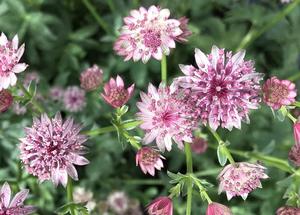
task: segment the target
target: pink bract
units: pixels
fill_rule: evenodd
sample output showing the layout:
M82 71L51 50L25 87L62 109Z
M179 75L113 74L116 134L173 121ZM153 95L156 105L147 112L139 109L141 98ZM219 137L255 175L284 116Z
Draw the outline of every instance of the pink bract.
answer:
M7 111L12 104L13 102L13 97L10 92L10 91L3 89L4 90L0 90L0 112L4 112Z
M210 127L215 130L220 126L229 130L230 130L234 127L240 129L242 120L249 124L249 119L248 114L251 109L256 109L259 107L260 97L260 87L259 82L262 78L262 74L255 72L255 70L253 62L244 60L245 55L245 51L239 51L234 55L230 52L225 53L226 50L213 46L210 55L205 55L200 49L195 49L195 57L198 68L197 68L192 65L180 65L180 69L186 75L180 77L175 80L175 83L180 87L191 90L193 95L197 99L196 108L201 111L200 116L201 120L204 125L209 124Z
M19 47L18 48L19 42L18 37L19 36L15 35L11 42L9 41L4 33L1 33L0 40L0 90L5 89L6 89L10 86L12 86L16 85L17 79L16 73L20 73L24 71L27 67L28 65L24 63L19 63L20 60L23 54L25 49L25 45L23 44Z
M155 169L160 170L163 168L163 163L162 159L164 159L164 157L163 156L159 154L159 152L149 147L143 147L137 152L136 157L136 163L137 167L139 165L144 174L146 174L148 173L153 176L155 175Z
M27 171L31 174L38 177L39 181L51 180L56 186L61 183L65 187L68 179L68 174L73 180L78 180L78 175L74 165L86 165L90 162L81 155L85 154L86 148L82 145L88 138L84 135L79 134L81 126L75 123L72 118L69 118L65 121L63 121L60 113L57 113L54 118L50 119L46 114L43 114L40 119L34 117L32 128L25 128L26 136L20 139L20 157Z
M173 205L172 200L168 197L162 196L164 197L159 197L154 200L149 204L147 208L147 213L148 211L149 215L173 215Z
M206 212L206 215L232 215L231 209L226 206L215 202L213 202L209 204Z

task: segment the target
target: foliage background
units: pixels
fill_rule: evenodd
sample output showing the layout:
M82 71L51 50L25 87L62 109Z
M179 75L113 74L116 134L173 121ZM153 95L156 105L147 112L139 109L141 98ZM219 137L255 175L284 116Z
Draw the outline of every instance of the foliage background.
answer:
M49 87L55 85L66 86L79 84L79 76L81 71L94 63L103 68L105 80L118 74L125 78L127 84L136 83L135 97L130 101L130 110L129 119L136 111L135 104L140 90L145 90L149 82L159 85L160 78L160 65L158 61L151 60L148 64L125 62L113 52L112 47L122 23L122 18L128 14L129 10L142 5L146 7L153 4L169 8L173 17L187 16L190 20L190 29L194 32L187 44L179 44L168 58L168 76L173 77L180 75L178 64L194 64L193 54L196 47L208 52L213 44L234 51L252 26L261 28L286 6L275 0L174 0L170 1L136 0L91 0L92 5L104 21L104 25L98 22L86 7L83 0L0 0L0 30L11 37L18 32L21 41L26 43L25 60L30 66L28 71L36 70L43 78L37 88L45 97L43 103L53 115L58 109L66 115L73 115L64 110L61 106L50 101L48 95ZM166 170L185 173L185 160L184 153L174 147L172 152L165 154L167 160L165 169L154 178L143 175L135 165L134 150L118 143L115 132L95 137L89 140L90 151L87 158L92 162L87 166L79 169L80 179L76 184L92 190L97 201L105 200L108 194L115 190L123 190L132 198L138 199L143 207L158 195L166 194L170 187ZM38 215L54 214L55 209L65 203L65 191L62 187L54 188L51 183L38 184L34 178L29 176L20 169L17 146L19 137L23 137L23 127L31 125L32 118L30 113L20 117L10 111L0 116L0 182L8 181L12 184L30 188L31 195L27 202L39 206ZM246 58L255 60L257 71L264 73L266 78L275 75L283 79L291 77L295 80L299 77L300 61L299 53L300 47L300 6L285 18L253 42L247 49ZM194 167L201 177L216 185L208 191L213 200L230 206L235 215L274 214L276 209L286 203L282 198L288 186L287 180L280 182L289 175L275 168L268 168L269 179L263 182L263 189L254 191L245 202L240 198L235 198L228 203L224 194L218 195L216 177L220 169L215 149L209 149L204 155L194 155ZM231 132L222 131L220 135L231 142L230 148L246 151L255 151L285 159L293 142L292 128L289 121L281 122L273 116L269 108L263 106L250 116L251 124L242 126L242 130L235 130ZM86 130L97 127L109 125L112 109L99 98L99 92L87 94L88 106L81 114L73 114L77 121L83 123ZM193 214L205 214L206 203L202 202L199 195L195 193L193 204ZM185 197L175 200L175 214L185 214ZM248 158L235 156L237 160L244 161ZM212 144L213 140L209 135L209 140Z

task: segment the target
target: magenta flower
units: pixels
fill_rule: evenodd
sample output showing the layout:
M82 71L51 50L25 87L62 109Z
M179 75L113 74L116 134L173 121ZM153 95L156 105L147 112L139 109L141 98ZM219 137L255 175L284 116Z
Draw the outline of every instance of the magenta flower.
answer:
M300 213L300 208L293 207L287 206L283 206L285 207L281 207L276 211L276 215L299 215Z
M50 92L50 96L53 101L61 101L63 99L64 95L64 91L62 87L58 86L53 86L55 87L51 87Z
M183 149L183 142L192 142L193 135L193 131L197 126L197 118L194 116L193 105L188 102L183 92L178 90L172 86L170 87L165 87L162 83L157 90L152 84L149 84L148 90L148 94L141 92L140 96L142 101L137 103L137 107L141 111L137 113L138 119L142 121L141 128L146 132L143 143L148 144L155 140L159 149L164 152L165 148L170 151L172 147L172 139L176 142L179 148Z
M86 106L85 95L85 91L76 86L70 86L65 90L64 95L63 102L66 110L70 112L77 112L82 111L85 106Z
M159 197L154 200L149 204L147 208L147 213L148 211L149 215L173 215L173 205L172 200L168 197L162 196L164 197Z
M73 180L78 180L78 175L74 165L86 165L90 162L82 156L85 153L86 149L82 144L87 140L86 136L79 134L81 127L80 125L74 123L72 118L68 118L64 123L59 112L55 117L50 120L46 114L41 115L41 119L33 118L33 127L25 129L26 134L25 138L21 138L20 151L20 157L27 171L31 174L38 177L38 179L42 182L46 180L51 180L56 186L61 183L63 186L67 186L68 174Z
M263 98L265 103L272 108L276 110L281 108L282 106L286 105L290 105L295 102L295 98L297 94L295 87L295 84L288 80L280 80L276 77L274 76L269 79L264 83L263 88L264 97Z
M25 206L23 203L25 200L29 192L30 191L26 189L22 190L16 194L14 198L11 199L11 193L12 195L11 189L8 183L6 182L5 182L2 187L0 193L0 214L3 215L26 215L31 214L35 212L35 208L32 206Z
M87 91L91 91L94 90L98 88L102 82L103 72L97 65L93 65L93 67L88 68L84 71L81 73L80 78L81 87Z
M244 200L247 198L248 194L257 188L261 188L262 186L260 180L268 178L268 177L265 173L266 168L258 164L253 164L245 162L239 162L241 163L230 164L225 167L221 172L218 177L219 183L220 181L219 188L219 193L225 190L228 200L235 196L241 196Z
M259 82L263 76L255 71L252 61L244 61L245 51L240 51L232 56L230 51L225 54L225 50L214 46L212 48L211 54L206 55L198 49L195 49L195 57L198 69L191 65L180 65L180 68L185 75L176 79L175 83L181 87L192 91L193 95L198 100L196 106L201 112L201 120L204 125L208 123L211 128L215 130L220 126L230 130L234 127L241 129L241 121L249 122L249 118L248 116L250 109L258 109L260 100L259 96L260 88Z
M229 208L224 205L214 202L213 202L209 204L206 212L206 215L232 215L232 213L230 209L231 208Z
M194 138L192 143L191 144L191 148L194 153L198 154L202 154L206 152L208 145L207 141L203 138L199 137L195 137L197 138Z
M4 90L0 90L0 112L4 112L7 111L12 104L13 102L13 97L10 92L10 91L3 89Z
M20 73L24 71L27 67L28 65L24 63L19 63L20 60L23 54L25 49L25 45L23 43L18 49L19 42L18 37L19 36L15 35L11 42L9 41L4 33L1 33L0 40L0 90L5 89L6 89L10 86L14 86L16 84L17 80L15 73Z
M136 61L141 59L144 64L152 57L158 60L161 60L163 55L170 55L170 49L175 48L175 40L184 40L187 35L188 35L186 27L186 20L182 20L170 19L170 11L167 9L162 9L152 5L148 10L141 6L138 10L133 10L130 12L130 16L124 18L125 25L122 27L120 36L114 44L114 49L118 55L125 57L125 61L132 59Z
M147 174L147 171L150 175L154 176L155 174L155 169L160 170L163 168L163 164L162 159L164 159L164 157L163 156L159 154L159 152L149 147L143 147L137 152L136 157L136 166L138 166L139 165L144 174Z
M104 93L100 94L107 103L108 104L115 108L117 108L121 107L128 102L128 100L132 97L134 90L134 84L132 84L129 88L125 89L124 83L123 79L119 76L118 75L116 79L111 78L109 82L104 85Z

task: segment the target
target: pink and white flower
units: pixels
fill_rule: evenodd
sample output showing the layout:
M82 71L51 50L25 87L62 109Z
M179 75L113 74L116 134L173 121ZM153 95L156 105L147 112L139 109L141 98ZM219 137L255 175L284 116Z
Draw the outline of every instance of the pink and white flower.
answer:
M192 143L190 143L192 151L197 154L202 154L206 152L208 145L207 140L203 138L199 137L195 137L197 138L194 138Z
M135 61L141 60L144 64L152 57L158 60L161 60L163 55L169 55L171 49L176 47L175 40L183 41L189 34L186 26L187 20L183 19L180 21L176 19L169 19L170 13L169 9L161 9L160 7L152 6L148 10L143 7L140 7L139 10L133 10L130 12L130 16L125 17L124 20L125 25L121 28L121 34L114 45L114 49L118 55L125 57L125 61L132 59Z
M231 209L226 206L215 202L213 202L209 204L206 212L206 215L232 215Z
M148 173L153 176L155 175L155 169L160 170L163 168L163 163L162 159L164 159L164 157L163 156L159 154L159 152L149 147L143 147L137 152L136 157L136 166L138 166L139 165L144 174L147 174Z
M111 193L108 197L108 198L107 202L112 211L114 211L116 214L121 215L125 214L129 207L129 200L127 196L124 192L120 191L118 191Z
M5 182L2 187L0 191L0 214L3 215L26 215L31 214L35 212L35 208L32 206L27 206L23 204L30 190L24 189L19 192L12 198L12 192L10 187L8 183L6 182Z
M173 206L172 199L171 199L168 197L162 196L157 198L150 203L147 208L147 213L148 211L149 215L173 215Z
M134 92L134 87L135 85L133 84L128 88L126 90L123 79L119 76L118 75L116 79L111 78L109 82L104 85L104 93L101 94L102 97L106 102L108 104L115 108L117 108L121 107L127 103L128 101L132 96Z
M50 96L53 101L62 101L62 100L64 96L64 89L62 87L58 86L54 86L50 88Z
M269 177L265 173L266 168L258 164L253 164L245 162L236 163L227 165L221 172L218 177L219 183L220 181L219 188L219 193L225 190L228 201L233 197L237 196L241 196L245 200L250 192L251 192L257 188L261 188L262 186L260 180L262 179L266 179Z
M80 88L76 86L71 86L67 88L64 93L63 102L66 110L70 112L78 112L83 110L86 105L85 92L85 91Z
M19 40L17 35L16 34L12 40L13 41L9 41L5 34L1 32L0 41L0 90L5 89L6 89L10 86L12 86L16 85L17 79L16 73L20 73L24 71L26 69L28 65L24 63L19 63L20 60L23 54L25 49L25 45L23 44L19 47L18 48L19 42Z
M295 102L295 97L297 96L296 87L294 83L288 80L281 80L274 76L269 79L264 83L263 87L263 91L264 95L263 99L266 104L272 108L276 110L281 108L281 107L286 105L290 105Z
M78 175L74 165L86 165L90 162L81 155L85 154L86 148L82 145L88 138L84 135L79 134L81 126L73 122L73 118L69 118L64 122L61 117L60 113L57 113L54 118L50 119L46 114L43 114L40 119L34 117L32 127L25 129L26 134L25 138L20 139L21 143L19 147L20 149L20 157L27 171L31 174L38 177L39 181L51 180L56 186L61 183L65 188L67 184L68 174L73 180L78 180Z
M183 149L183 142L192 142L193 135L193 131L197 126L198 119L195 115L194 106L183 92L172 86L168 87L161 84L157 90L152 84L149 84L148 93L141 92L141 102L137 102L137 106L140 111L137 114L138 119L142 121L141 127L146 133L143 139L144 144L149 144L155 140L158 147L161 151L167 150L170 151L172 147L172 140L176 142L179 148Z
M200 116L201 120L204 125L209 124L210 127L215 130L220 126L229 130L230 130L234 127L240 129L242 120L249 124L249 119L248 114L251 109L256 109L259 107L260 97L259 98L260 88L259 82L262 78L262 75L256 72L254 66L253 62L244 60L245 55L245 51L240 51L234 55L230 52L225 53L226 50L213 46L210 55L205 55L200 49L195 49L195 57L198 68L197 68L192 65L180 65L180 69L185 75L178 78L174 82L183 88L191 90L193 95L197 100L196 107L201 111Z
M87 91L91 91L97 89L100 85L102 83L103 73L102 69L101 69L96 65L91 66L93 67L88 68L81 73L80 78L81 88L82 88Z

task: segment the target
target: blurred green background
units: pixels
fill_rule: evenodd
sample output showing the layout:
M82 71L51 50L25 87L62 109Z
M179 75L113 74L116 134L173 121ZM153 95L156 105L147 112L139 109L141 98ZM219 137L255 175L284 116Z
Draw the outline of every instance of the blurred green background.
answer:
M240 43L251 28L261 29L281 11L287 6L276 0L174 0L170 1L134 0L90 0L91 5L101 18L97 20L87 7L86 0L0 0L0 30L11 37L16 33L27 46L23 60L30 65L26 72L35 71L42 77L36 90L44 96L42 101L51 114L61 110L64 115L71 115L85 126L85 130L109 125L112 109L104 103L97 92L87 93L88 106L79 114L69 113L62 108L61 104L55 103L49 99L49 90L51 86L58 85L64 87L72 85L79 85L79 74L86 68L94 64L98 65L104 70L104 81L118 74L124 78L128 86L132 83L136 84L135 96L129 103L131 113L126 116L131 119L136 111L135 103L139 98L139 91L145 90L149 82L159 85L160 79L160 62L151 59L148 64L126 62L114 53L112 47L122 23L122 17L127 16L130 10L142 6L158 5L171 10L171 16L178 18L185 15L190 20L189 28L193 33L187 44L178 44L168 58L168 69L169 81L180 74L178 64L194 64L194 49L199 48L209 53L212 44L231 50L236 50ZM115 132L91 138L88 144L90 151L87 156L91 162L87 167L78 168L80 180L74 186L81 186L93 192L95 202L99 203L93 214L101 214L98 208L104 203L111 192L119 190L124 191L132 199L138 200L143 209L151 200L160 195L166 195L170 186L166 170L185 173L185 160L184 153L175 147L166 156L165 169L154 178L143 174L135 164L135 152L129 147L118 143ZM9 111L0 115L0 182L8 181L17 190L17 186L30 188L31 196L26 202L37 206L41 215L54 214L55 210L66 202L65 191L61 186L57 188L47 182L40 184L21 169L17 150L18 139L24 135L23 128L32 124L32 113L19 116ZM297 82L300 71L300 6L259 37L248 46L246 58L256 61L256 70L265 74L265 78L275 75L282 79L290 78ZM299 189L297 183L291 184L285 172L273 167L267 168L270 179L263 181L263 189L254 190L245 202L240 198L235 198L228 203L224 194L218 195L216 176L220 170L215 150L209 149L204 155L194 155L194 166L200 177L215 185L207 191L213 200L231 207L235 215L273 215L277 208L286 203L282 198L288 187L292 191ZM288 152L293 143L292 127L288 120L282 122L274 118L270 109L263 106L250 116L251 124L242 126L242 130L234 130L233 132L221 131L222 138L231 141L229 148L246 151L258 151L266 155L271 155L287 160ZM192 214L204 214L207 206L201 199L198 193L194 194ZM174 214L185 214L185 197L174 200ZM234 155L236 160L245 161L250 159ZM141 131L134 131L141 136ZM209 135L209 141L214 142Z

